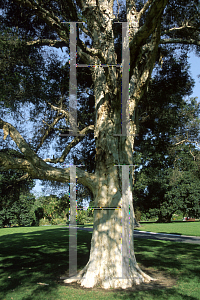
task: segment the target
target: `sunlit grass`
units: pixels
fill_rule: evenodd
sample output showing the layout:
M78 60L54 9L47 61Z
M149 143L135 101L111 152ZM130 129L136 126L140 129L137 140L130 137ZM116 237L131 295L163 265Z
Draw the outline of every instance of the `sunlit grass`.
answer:
M139 223L141 224L141 227L135 229L140 230L147 231L164 233L177 234L193 236L200 236L200 222L198 221L193 222L189 222L179 221L181 222L163 223L143 222Z

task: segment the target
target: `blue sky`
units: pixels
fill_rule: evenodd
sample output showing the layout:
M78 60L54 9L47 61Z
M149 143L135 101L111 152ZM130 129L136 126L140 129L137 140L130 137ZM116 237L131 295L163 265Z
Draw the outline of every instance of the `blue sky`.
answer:
M195 55L193 54L195 53L190 53L190 57L189 62L191 65L191 72L192 76L195 81L195 86L193 90L193 97L198 97L197 101L200 101L200 78L196 77L199 75L200 75L200 58Z

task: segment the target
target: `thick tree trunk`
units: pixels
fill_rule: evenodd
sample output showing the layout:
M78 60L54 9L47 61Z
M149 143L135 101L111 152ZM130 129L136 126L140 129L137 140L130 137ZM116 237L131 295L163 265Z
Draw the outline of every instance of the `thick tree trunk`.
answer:
M88 262L84 269L80 272L78 276L80 279L77 281L84 287L91 288L97 285L99 285L104 288L122 288L124 289L143 282L149 282L152 278L141 271L136 261L134 253L134 242L133 238L134 222L134 216L132 203L130 203L130 207L129 216L124 216L124 234L122 240L122 209L96 209L94 213L94 224L91 244L90 257ZM118 167L112 166L106 168L106 164L102 169L101 176L99 176L99 186L96 197L96 206L107 207L123 207L123 202L121 193L119 187L120 179L119 181ZM131 192L130 190L126 193L127 199L131 200ZM67 283L74 281L73 279L68 279L64 281ZM124 246L128 251L122 255Z
M109 88L105 76L104 70L100 68L96 70L94 83L96 82L95 90L97 111L96 118L95 135L96 145L96 167L95 174L98 182L98 186L94 196L94 207L96 208L94 212L94 224L91 245L90 257L88 262L84 269L78 275L79 280L71 278L64 281L66 283L77 281L84 287L93 288L96 284L104 288L127 288L132 286L132 285L150 281L152 278L142 272L137 264L134 253L134 243L133 239L134 225L134 214L132 202L132 182L128 183L129 173L126 179L122 177L122 166L133 165L133 145L135 128L134 123L130 123L129 133L133 135L121 136L114 136L121 133L121 101L116 97L121 97L120 89L113 102L113 92ZM133 180L132 171L134 168L130 167L131 180ZM124 209L128 207L129 210L124 213ZM127 187L124 189L122 184Z

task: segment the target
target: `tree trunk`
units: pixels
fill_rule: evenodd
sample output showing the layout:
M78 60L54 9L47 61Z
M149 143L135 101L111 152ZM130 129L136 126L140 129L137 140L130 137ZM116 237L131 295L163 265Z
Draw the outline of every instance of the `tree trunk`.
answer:
M99 285L104 288L122 288L124 289L130 287L134 284L139 284L142 282L149 282L152 278L141 271L136 261L134 253L134 242L133 238L134 222L134 216L132 203L130 203L130 208L129 219L128 216L124 218L124 236L122 241L122 209L95 209L94 214L94 224L91 244L90 257L88 262L84 269L80 272L78 276L80 279L77 281L84 287L91 288L97 285ZM123 206L123 203L119 186L121 183L119 179L118 167L110 166L108 169L104 163L104 168L99 169L99 186L96 198L96 206L103 207L119 207ZM122 258L122 248L124 244L130 251ZM73 279L68 279L64 281L67 283L74 281ZM130 188L127 194L131 195ZM122 280L122 270L124 278Z
M97 179L98 185L94 199L94 223L89 262L85 267L78 275L79 280L73 278L63 281L66 283L77 281L84 287L91 288L98 284L104 288L126 288L130 287L134 284L139 284L153 279L141 271L135 259L133 235L134 231L134 214L132 202L132 172L133 168L130 167L131 180L130 184L127 176L122 176L122 166L133 165L133 149L134 133L135 127L133 122L130 123L129 132L133 135L121 136L114 136L121 133L121 101L116 97L121 97L121 91L116 95L115 102L119 106L114 106L112 102L113 94L107 83L104 71L100 67L95 73L96 77L94 81L96 83L95 90L97 110L95 131L96 149L96 167L95 174ZM129 211L127 213L122 210L128 207ZM126 187L124 191L122 184ZM114 209L118 207L123 207L120 209Z
M158 217L157 223L170 223L172 218L172 214L169 214L165 215L159 214Z
M149 282L152 278L141 271L136 261L134 253L134 242L133 238L134 224L134 216L132 203L130 202L130 208L129 219L128 216L124 218L124 235L122 241L122 209L95 209L94 214L94 224L91 244L90 257L88 262L84 269L80 272L78 276L80 279L77 281L84 287L91 288L97 285L99 285L104 288L122 288L124 289L130 287L134 284L139 284L142 282ZM112 166L106 168L106 163L99 170L99 186L96 198L96 206L103 207L123 207L123 202L120 190L120 184L118 167ZM123 245L128 249L128 254L122 257L122 249ZM127 193L129 200L131 200L131 189ZM73 279L68 279L64 281L67 283L74 281ZM122 272L124 277L122 280Z

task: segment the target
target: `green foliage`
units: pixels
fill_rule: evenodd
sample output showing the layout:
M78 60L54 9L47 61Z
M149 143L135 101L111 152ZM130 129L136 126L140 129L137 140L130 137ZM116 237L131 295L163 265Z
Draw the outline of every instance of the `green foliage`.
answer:
M48 196L42 196L37 199L37 204L36 202L37 209L35 213L35 214L39 214L39 219L43 218L43 222L41 219L40 224L44 225L49 224L58 224L63 222L64 219L66 223L69 216L69 196L70 195L66 194L59 198L58 196L52 194ZM62 219L62 222L59 220Z
M181 149L176 157L176 161L174 165L163 170L156 169L151 166L142 169L138 175L134 188L134 192L136 197L136 202L143 211L149 214L149 217L153 217L158 216L158 222L170 222L172 215L178 211L183 213L183 215L191 215L197 217L200 213L200 179L198 176L198 167L189 151L190 150L188 146L182 146Z
M167 201L168 204L170 204L170 209L175 209L176 207L176 212L179 208L183 213L183 216L190 216L199 217L200 215L200 182L199 178L197 178L191 170L179 172L181 174L177 174L176 180L173 181L171 185L171 189L168 190L165 197ZM168 209L169 211L169 206Z
M0 36L0 50L1 54L0 73L0 101L3 101L5 106L11 108L14 112L17 108L18 103L30 100L35 102L35 98L37 97L41 99L43 92L41 79L40 77L43 71L42 70L44 67L44 61L41 55L38 50L27 46L25 41L20 38L19 31L15 28L10 28L6 27L1 29Z
M0 226L11 225L26 226L30 226L36 223L36 216L34 210L34 205L35 199L34 195L30 194L21 194L18 200L14 201L10 207L4 207L0 212ZM10 203L7 202L9 205Z
M0 226L3 226L13 224L24 225L32 223L35 217L33 212L31 208L34 202L33 199L33 195L29 195L29 190L34 187L35 184L33 180L29 178L23 179L25 180L18 181L25 173L21 171L16 171L11 170L5 171L0 173ZM10 150L9 155L14 155L21 156L16 150L16 154L14 150Z
M34 205L35 199L34 195L30 194L25 195L21 194L18 202L19 203L15 202L17 219L17 224L20 226L31 226L34 222L35 224L35 218Z
M145 96L145 102L141 102L139 106L139 134L135 139L135 151L134 155L136 167L135 172L134 197L135 205L150 218L158 217L158 222L170 222L173 214L180 209L182 213L198 215L199 211L199 202L200 198L199 191L199 185L200 173L199 152L192 144L198 136L199 132L199 105L195 99L186 102L183 97L186 90L182 81L186 80L185 84L189 89L190 84L187 77L179 77L180 68L179 72L174 70L171 75L176 76L176 81L177 86L173 88L173 81L166 80L167 87L165 86L163 72L160 80L158 75L152 82L154 86ZM162 83L163 89L159 91L157 89L160 83L156 82L158 80ZM191 142L187 144L181 142L176 146L176 142L188 140ZM177 63L176 67L180 67Z
M86 224L87 218L87 211L82 210L78 210L77 213L77 224L80 225L84 225L85 222Z

